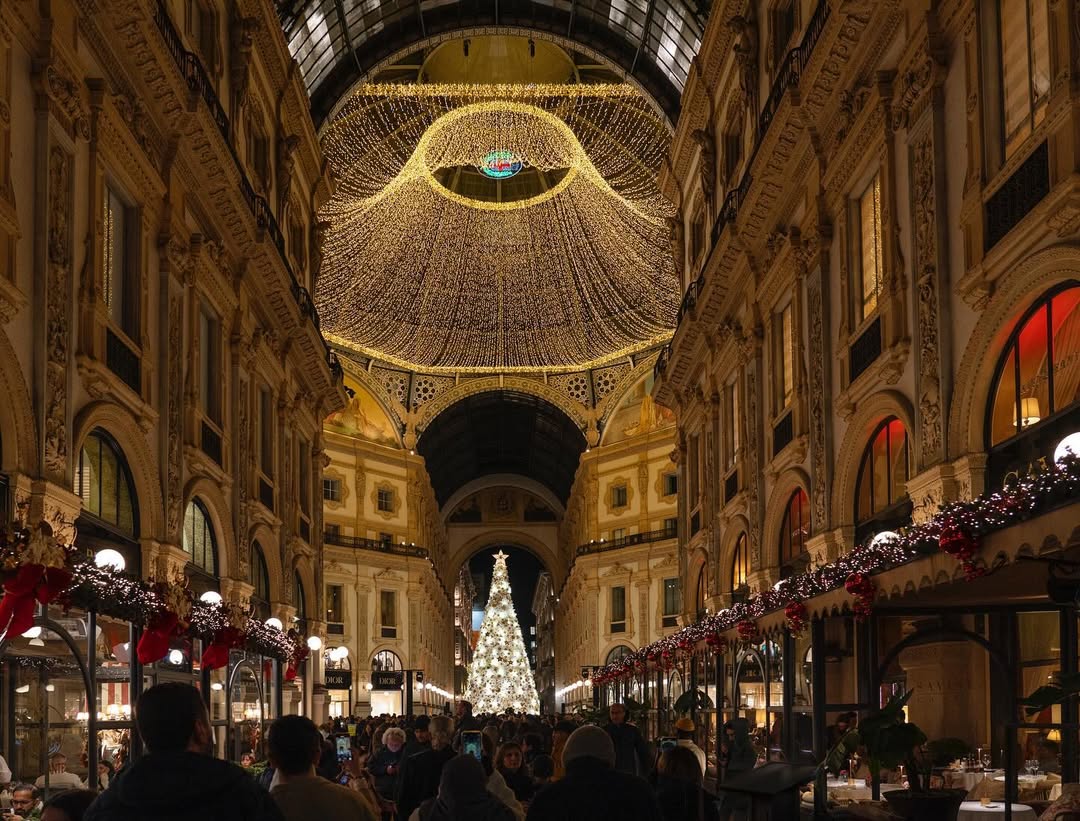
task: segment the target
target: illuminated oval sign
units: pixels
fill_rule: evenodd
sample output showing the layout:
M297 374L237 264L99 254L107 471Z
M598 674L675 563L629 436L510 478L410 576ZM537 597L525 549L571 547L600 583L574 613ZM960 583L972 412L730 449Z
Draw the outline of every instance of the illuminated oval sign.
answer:
M523 160L511 150L496 150L490 152L483 157L479 165L480 172L493 179L503 179L513 177L523 169Z

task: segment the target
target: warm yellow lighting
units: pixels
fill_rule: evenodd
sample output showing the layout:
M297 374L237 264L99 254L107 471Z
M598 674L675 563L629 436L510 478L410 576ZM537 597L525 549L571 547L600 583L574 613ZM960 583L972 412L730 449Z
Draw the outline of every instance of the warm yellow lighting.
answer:
M1060 730L1056 729L1052 729L1047 732L1046 740L1051 742L1060 743L1061 741L1061 735Z
M670 337L680 296L670 245L672 207L660 194L655 181L670 139L667 127L630 86L362 86L323 135L324 148L339 185L321 215L328 223L316 300L328 338L334 343L399 366L435 371L530 371L595 366L661 343ZM474 170L495 149L507 151L538 174L526 185L516 178L493 182Z
M1038 397L1024 397L1021 399L1020 412L1020 427L1025 428L1039 422L1041 418L1041 412Z

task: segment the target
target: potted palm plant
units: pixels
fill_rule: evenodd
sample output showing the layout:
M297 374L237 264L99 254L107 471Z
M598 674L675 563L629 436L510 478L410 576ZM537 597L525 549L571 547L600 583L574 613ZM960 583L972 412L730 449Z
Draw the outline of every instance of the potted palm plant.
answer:
M880 778L883 770L894 770L904 764L908 778L908 789L891 791L883 795L892 810L913 821L954 821L964 797L963 790L930 789L931 762L922 749L928 738L918 726L906 720L904 708L914 692L909 691L902 695L891 698L885 706L861 719L857 728L850 729L828 754L819 771L816 791L824 795L827 769L842 769L853 753L860 752L866 761L872 780L875 798L879 793Z

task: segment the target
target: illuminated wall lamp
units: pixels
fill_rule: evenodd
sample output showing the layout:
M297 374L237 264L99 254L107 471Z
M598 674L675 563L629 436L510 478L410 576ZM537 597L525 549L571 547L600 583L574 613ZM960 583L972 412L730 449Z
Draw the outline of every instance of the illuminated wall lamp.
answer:
M1039 402L1037 397L1022 397L1020 407L1020 422L1019 427L1024 428L1039 422L1041 418L1041 412ZM1016 424L1015 413L1014 411L1014 424Z

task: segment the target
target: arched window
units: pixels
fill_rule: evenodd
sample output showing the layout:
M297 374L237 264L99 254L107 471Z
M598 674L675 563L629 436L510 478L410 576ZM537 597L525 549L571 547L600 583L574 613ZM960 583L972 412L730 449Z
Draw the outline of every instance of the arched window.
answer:
M618 645L611 649L607 655L605 662L605 665L614 663L632 654L631 648L625 645Z
M190 555L190 564L199 571L212 577L218 577L216 539L212 523L205 507L201 500L196 497L189 502L185 513L182 543L183 550Z
M270 588L268 568L263 551L259 542L255 541L252 545L251 554L251 582L254 588L251 599L257 614L262 621L270 616Z
M706 601L708 597L708 573L707 564L703 564L699 571L697 581L695 602L696 606L696 612L699 619L705 616L706 608Z
M902 508L910 506L906 492L906 483L909 477L909 449L907 432L902 422L895 417L888 417L879 424L870 438L862 457L857 478L855 507L856 537L860 540L866 535L858 532L858 526L879 521L886 523L899 522L910 513Z
M790 568L791 564L806 552L806 544L810 531L810 520L809 501L806 493L802 488L798 488L791 496L785 511L781 527L779 547L779 563L782 568L786 567Z
M750 569L748 550L748 540L745 532L739 536L734 549L732 564L731 587L733 592L744 592L748 582L748 577Z
M1080 398L1080 283L1070 282L1049 291L1031 306L1016 324L1004 348L995 378L987 430L988 446L996 446L1049 419L1076 405Z
M402 670L402 666L400 658L393 651L387 650L382 650L375 654L372 659L372 671L398 671Z
M132 480L123 454L112 438L101 429L96 429L87 436L80 453L75 473L74 491L82 498L84 513L88 513L97 520L110 526L122 535L132 539L136 538L137 514Z
M296 607L296 614L299 619L306 619L307 610L304 586L298 570L294 574L294 600Z

